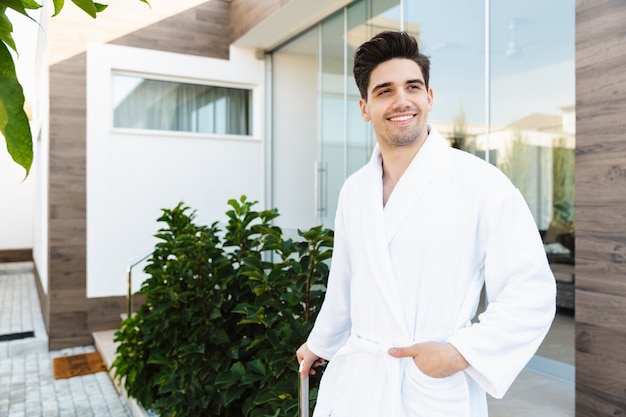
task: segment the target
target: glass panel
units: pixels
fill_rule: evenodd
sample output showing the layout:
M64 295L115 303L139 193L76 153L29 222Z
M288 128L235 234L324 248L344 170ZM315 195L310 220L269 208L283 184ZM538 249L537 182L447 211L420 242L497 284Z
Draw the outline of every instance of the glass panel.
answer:
M216 134L251 135L252 119L251 101L253 92L248 89L231 88L148 79L136 76L113 74L114 127L126 128L194 132Z
M333 225L337 199L338 194L346 174L345 157L345 138L346 120L344 94L345 79L344 74L344 12L343 10L321 23L321 54L320 75L321 83L320 88L321 112L320 161L319 165L320 185L319 216L322 223L328 225Z
M375 139L370 124L363 121L361 117L359 103L360 95L353 76L353 59L356 48L376 34L384 30L399 30L401 25L400 20L400 7L397 1L381 0L369 2L363 1L354 4L347 9L347 31L346 35L347 43L346 59L347 71L346 98L347 110L346 114L347 122L346 140L347 144L347 154L346 158L347 168L346 176L355 172L369 161L375 144Z
M428 121L454 146L484 157L486 143L478 138L484 137L485 125L485 11L483 0L456 0L438 1L418 0L405 3L405 30L415 36L419 41L423 52L431 58L430 86L434 92L434 104Z
M491 126L490 143L497 155L497 165L518 187L527 201L542 234L549 259L557 281L557 300L558 314L553 326L538 354L574 365L574 335L573 320L574 298L574 239L575 229L574 206L575 87L575 5L573 0L559 0L546 3L539 0L520 2L509 0L492 1L490 33L491 91Z
M346 73L347 109L347 171L347 175L354 173L369 161L375 142L370 125L362 120L359 104L360 94L355 82L353 74L353 59L356 48L374 35L372 24L365 24L371 14L370 2L360 2L348 7L347 13L347 42L346 61L347 69Z
M386 30L400 30L400 9L398 0L375 0L357 2L322 22L320 80L321 78L320 105L321 118L320 157L320 209L319 214L321 223L332 227L340 189L345 179L368 161L375 143L369 124L364 123L361 117L358 103L360 96L352 74L353 55L356 48L376 33Z

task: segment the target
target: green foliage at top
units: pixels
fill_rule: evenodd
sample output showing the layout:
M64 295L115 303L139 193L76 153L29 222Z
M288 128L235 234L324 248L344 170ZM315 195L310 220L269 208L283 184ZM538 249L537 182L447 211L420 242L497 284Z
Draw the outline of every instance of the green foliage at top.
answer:
M34 0L0 0L0 133L5 139L8 151L14 161L25 169L28 176L33 160L32 135L28 118L24 109L25 98L23 93L23 89L17 78L12 55L8 49L18 52L13 35L13 26L5 11L11 9L29 18L27 10L34 10L43 7ZM74 4L95 19L98 13L106 9L107 5L88 0L71 0ZM54 16L60 13L64 5L64 0L53 0L54 10ZM149 4L147 0L138 0L145 3Z
M115 336L118 343L117 356L112 365L116 379L123 383L128 393L147 409L151 409L161 416L221 416L226 417L295 416L298 408L298 376L295 350L306 339L321 305L328 274L327 262L332 254L333 232L320 227L298 232L301 240L295 241L284 237L280 228L271 224L278 215L277 210L253 211L254 203L244 198L229 201L228 222L223 230L217 223L207 226L194 224L195 213L181 203L173 209L164 209L159 221L166 225L155 235L160 239L145 269L150 276L139 291L147 300L133 316L123 321ZM316 390L311 390L311 402L316 398Z

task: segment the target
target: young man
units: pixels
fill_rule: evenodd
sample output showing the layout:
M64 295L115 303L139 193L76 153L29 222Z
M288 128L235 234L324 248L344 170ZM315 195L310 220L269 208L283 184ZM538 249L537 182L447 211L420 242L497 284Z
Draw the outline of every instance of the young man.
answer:
M469 154L452 148L427 121L434 97L429 85L429 59L420 52L415 39L402 32L382 32L358 48L355 54L354 75L361 94L360 106L363 119L371 123L378 143L369 164L347 179L340 194L335 226L335 247L325 301L308 340L296 352L306 375L326 359L330 361L322 378L314 416L357 417L487 417L486 392L500 399L541 343L555 315L555 283L534 220L521 194L497 168ZM472 323L484 284L489 305L476 323Z

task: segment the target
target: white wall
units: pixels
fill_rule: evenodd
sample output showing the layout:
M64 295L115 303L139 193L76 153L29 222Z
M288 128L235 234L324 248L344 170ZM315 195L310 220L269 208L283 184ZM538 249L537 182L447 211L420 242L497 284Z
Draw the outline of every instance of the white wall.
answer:
M209 225L215 221L226 221L227 200L245 194L251 200L259 200L258 209L264 209L264 152L263 133L264 61L255 59L253 50L232 48L229 61L102 44L89 44L87 53L87 297L120 296L126 293L126 268L128 264L150 250L157 241L153 236L162 225L156 221L163 208L174 208L181 200L197 212L196 223ZM251 87L253 91L254 135L249 140L196 134L148 132L140 133L112 129L111 88L111 70L133 71L149 76L168 76L190 81L216 82ZM143 275L139 266L134 288L138 288Z
M25 249L33 247L33 224L34 178L35 172L31 168L31 174L25 179L25 170L14 162L9 155L4 142L4 137L0 136L1 143L0 148L0 250L15 249Z

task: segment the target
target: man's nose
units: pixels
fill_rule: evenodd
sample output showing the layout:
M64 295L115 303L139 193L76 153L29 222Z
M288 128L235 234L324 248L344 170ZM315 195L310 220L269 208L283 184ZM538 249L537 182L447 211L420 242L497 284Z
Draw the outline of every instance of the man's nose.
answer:
M403 90L398 90L396 93L394 103L394 108L403 108L410 107L410 101L407 92Z

